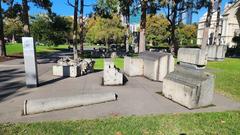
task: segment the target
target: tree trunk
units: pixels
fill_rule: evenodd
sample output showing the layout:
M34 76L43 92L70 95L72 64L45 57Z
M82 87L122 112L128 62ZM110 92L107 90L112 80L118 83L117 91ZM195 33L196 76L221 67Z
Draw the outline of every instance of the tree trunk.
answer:
M80 0L80 19L79 17L80 21L79 20L80 24L80 53L82 57L84 53L84 47L83 49L84 45L84 22L83 18L84 4L84 0Z
M2 15L3 11L4 10L1 10L2 8L2 4L1 6L2 2L1 0L0 0L0 56L6 56L6 51L4 37L4 32L3 27L4 29L3 24L3 13Z
M203 37L202 42L201 49L206 50L206 47L208 43L208 36L210 25L211 25L212 13L214 0L211 0L209 5L207 14L205 23L205 27L203 33Z
M172 18L171 21L172 19L171 24L171 38L170 42L171 48L171 52L173 55L177 55L178 49L178 45L176 37L176 24L177 12L177 8L175 5L175 8L174 6L172 10L173 14Z
M145 33L146 31L146 14L147 4L147 0L143 0L141 3L141 10L142 14L141 15L140 30L139 46L139 52L144 52L146 49Z
M78 57L77 41L78 27L77 28L78 23L77 25L78 15L78 10L79 0L75 0L74 9L74 13L73 28L73 50L74 60L78 59L79 55Z
M30 37L30 33L29 20L29 16L28 12L29 8L28 5L28 1L26 0L22 0L22 9L23 7L22 11L23 9L22 16L23 14L22 18L23 16L23 25L24 25L23 29L24 37Z
M130 7L129 6L131 5L128 5L127 8L126 22L127 27L126 34L125 44L126 48L126 53L130 52L129 51L129 35L130 21Z
M214 41L214 45L220 45L221 44L221 40L220 27L220 18L221 6L222 0L218 0L217 16L216 24L215 33Z

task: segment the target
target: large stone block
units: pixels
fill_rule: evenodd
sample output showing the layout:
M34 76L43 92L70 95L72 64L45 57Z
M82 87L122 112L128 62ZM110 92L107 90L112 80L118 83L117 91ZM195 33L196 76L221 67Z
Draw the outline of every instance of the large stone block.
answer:
M174 60L173 56L169 53L150 52L149 52L142 52L144 53L140 53L140 58L144 59L143 60L144 66L144 76L152 80L157 81L163 81L163 78L169 73L173 71L174 71Z
M144 67L143 60L140 58L135 57L131 57L125 56L124 59L124 72L129 76L142 76L143 74Z
M57 76L68 77L70 76L70 66L55 65L53 67L53 75Z
M114 64L111 60L112 59L105 59L104 62L104 66L103 81L103 85L123 85L123 75L120 71L120 70L116 68Z
M69 66L70 70L69 68L69 73L70 75L68 76L73 77L77 77L81 75L81 70L80 66Z
M218 61L222 61L224 60L227 49L227 46L223 45L210 45L212 46L208 46L208 60Z
M184 67L178 66L177 67L174 72L171 73L166 76L163 81L163 95L168 98L190 109L192 109L206 106L211 105L213 99L214 87L214 76L201 70L196 70Z
M180 48L178 51L178 60L181 64L182 61L182 63L186 63L200 66L205 66L207 63L207 55L206 51L196 48Z

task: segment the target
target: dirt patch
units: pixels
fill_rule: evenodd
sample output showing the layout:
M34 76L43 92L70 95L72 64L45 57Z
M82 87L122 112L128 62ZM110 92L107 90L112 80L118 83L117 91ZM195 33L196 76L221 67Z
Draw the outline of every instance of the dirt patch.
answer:
M11 60L15 59L19 59L23 58L23 54L15 54L13 55L4 57L0 56L0 62L8 61Z

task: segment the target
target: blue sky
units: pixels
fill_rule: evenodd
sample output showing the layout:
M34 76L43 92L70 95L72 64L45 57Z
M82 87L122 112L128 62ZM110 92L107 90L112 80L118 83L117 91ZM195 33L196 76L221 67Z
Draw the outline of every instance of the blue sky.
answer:
M68 16L72 16L73 14L73 8L69 6L68 7L67 0L51 0L53 4L52 11L60 15ZM30 2L29 7L30 5L30 13L31 15L35 15L40 13L44 13L47 12L34 6ZM198 14L194 14L193 17L193 22L197 22L202 15L206 12L206 9L201 9ZM92 7L85 7L84 12L85 15L87 15L92 12ZM87 5L96 3L96 0L85 0L85 4ZM229 0L223 0L222 3L222 7L224 7L225 3ZM15 0L19 3L21 3L21 0ZM73 2L75 0L69 0Z

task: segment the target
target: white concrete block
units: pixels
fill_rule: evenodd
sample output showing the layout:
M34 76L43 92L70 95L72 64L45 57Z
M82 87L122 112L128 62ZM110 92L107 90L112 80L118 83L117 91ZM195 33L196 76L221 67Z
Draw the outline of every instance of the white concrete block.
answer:
M81 70L80 66L71 66L69 67L70 69L69 70L70 74L69 72L70 76L70 77L74 77L72 78L77 77L81 75Z
M57 76L68 77L69 77L70 73L70 66L64 66L58 65L54 65L53 68L53 75Z
M217 45L210 45L212 46L208 46L208 60L212 60L216 61L214 60L218 61L222 61L224 60L227 49L227 46L223 45L215 46Z
M144 52L140 54L140 56L143 60L144 64L144 76L152 80L157 81L163 81L163 78L169 73L173 71L174 71L174 60L173 56L169 53L165 53L151 52Z
M125 56L124 59L124 72L129 76L141 76L143 75L144 67L143 60L140 58L135 57L131 57Z
M179 66L175 69L175 71L169 74L164 78L163 83L163 95L168 98L190 109L192 109L207 106L212 104L213 97L214 91L214 79L213 75L210 74L200 70L195 70Z
M195 65L204 66L207 64L207 55L206 51L196 48L180 48L178 51L178 61L181 62L182 62Z
M115 68L115 66L113 62L109 59L105 59L104 62L104 67L103 82L104 85L123 85L123 75L120 71L119 69Z

